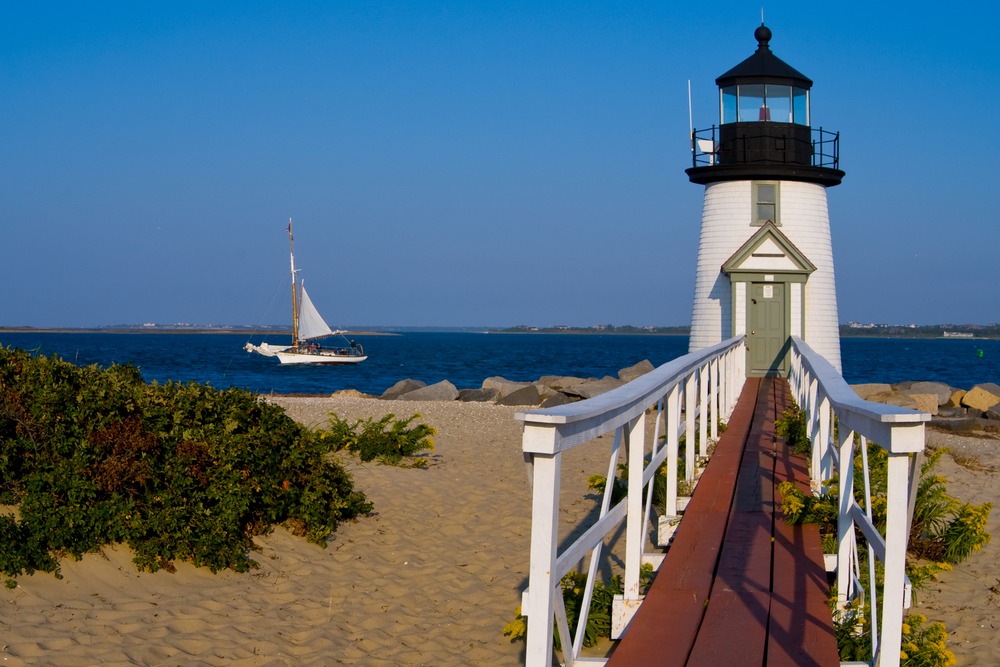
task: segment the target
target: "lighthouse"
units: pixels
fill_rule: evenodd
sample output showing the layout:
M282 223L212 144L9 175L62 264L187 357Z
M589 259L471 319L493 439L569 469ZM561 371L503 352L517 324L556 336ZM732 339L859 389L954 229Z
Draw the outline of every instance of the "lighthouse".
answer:
M845 173L839 169L839 134L811 126L810 91L814 82L771 52L772 31L763 24L754 32L758 47L752 55L716 79L719 92L719 125L692 132L693 166L686 171L691 182L705 187L691 326L690 351L700 350L737 335L746 335L748 376L781 376L787 374L790 336L798 336L841 371L839 328L827 194L827 188L840 184Z

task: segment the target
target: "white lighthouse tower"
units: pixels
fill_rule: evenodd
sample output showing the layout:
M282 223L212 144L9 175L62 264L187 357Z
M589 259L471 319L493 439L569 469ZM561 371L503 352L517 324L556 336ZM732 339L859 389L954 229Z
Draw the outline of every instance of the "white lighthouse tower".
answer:
M753 33L759 44L754 54L715 80L719 88L720 125L692 133L694 166L686 171L691 181L705 186L690 343L690 351L708 347L736 335L746 334L748 376L786 375L790 336L799 336L841 371L839 326L826 189L839 184L845 173L839 169L839 135L810 127L810 92L812 81L773 54L768 44L773 33L763 24Z

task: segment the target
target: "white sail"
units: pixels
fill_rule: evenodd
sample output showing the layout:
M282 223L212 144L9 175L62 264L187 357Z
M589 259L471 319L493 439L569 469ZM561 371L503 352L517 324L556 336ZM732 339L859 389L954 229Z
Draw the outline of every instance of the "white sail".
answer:
M331 335L335 333L327 324L317 310L308 296L303 284L300 289L299 320L299 336L300 340L306 340Z

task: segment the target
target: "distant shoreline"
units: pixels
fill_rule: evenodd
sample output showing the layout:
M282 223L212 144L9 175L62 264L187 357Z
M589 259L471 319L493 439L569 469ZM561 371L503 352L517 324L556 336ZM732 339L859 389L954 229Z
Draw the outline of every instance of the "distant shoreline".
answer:
M231 335L235 334L258 335L291 335L291 330L273 329L254 330L238 328L193 327L187 328L121 327L67 328L51 327L0 327L0 334L7 333L55 333L78 334L135 334L139 335L160 334L220 334ZM401 334L396 332L384 331L361 331L345 330L344 334L348 336L396 336Z
M689 327L654 327L610 326L599 327L531 327L521 326L505 328L447 327L400 327L393 330L346 330L345 335L354 337L397 336L407 333L466 333L534 335L596 335L689 336ZM967 341L1000 340L1000 324L990 325L931 325L914 327L882 326L861 328L842 324L839 333L841 338L860 339L925 339ZM103 327L54 327L0 326L0 333L128 334L223 334L268 335L291 335L290 329L281 328L254 328L235 326L136 326L123 325Z

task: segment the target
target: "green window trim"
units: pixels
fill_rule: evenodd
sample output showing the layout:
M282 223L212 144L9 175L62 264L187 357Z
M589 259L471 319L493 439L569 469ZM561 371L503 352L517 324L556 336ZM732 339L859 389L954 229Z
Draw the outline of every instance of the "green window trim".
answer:
M760 226L769 221L776 226L780 226L780 183L776 181L753 181L752 188L752 198L753 196L751 226Z

